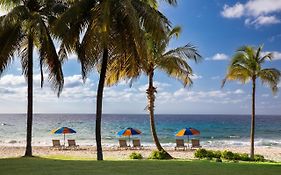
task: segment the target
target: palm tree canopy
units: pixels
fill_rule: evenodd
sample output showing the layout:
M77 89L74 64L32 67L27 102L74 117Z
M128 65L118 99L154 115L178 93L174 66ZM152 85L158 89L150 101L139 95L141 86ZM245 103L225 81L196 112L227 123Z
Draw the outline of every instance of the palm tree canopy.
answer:
M224 80L223 81L222 85L223 87L227 80L237 80L243 83L246 83L251 80L256 80L254 79L260 78L262 83L267 84L271 89L274 94L278 89L277 85L279 84L281 74L279 70L274 68L263 68L262 65L266 60L272 60L274 54L270 53L266 53L265 55L262 55L262 49L263 47L261 46L256 49L254 47L248 46L244 46L240 48L239 48L236 53L233 57L231 62L228 68L227 74Z
M23 74L27 77L28 49L28 38L32 38L33 44L38 48L41 73L41 85L43 85L43 66L50 72L49 79L53 88L58 91L58 96L62 90L64 84L61 63L58 56L49 30L51 21L55 19L55 15L60 11L63 11L63 4L59 4L60 1L56 0L25 0L27 1L19 0L0 0L0 5L10 10L7 14L0 17L0 41L1 39L0 48L0 76L6 68L12 61L17 51L22 63Z
M106 83L109 86L116 84L119 80L132 80L140 76L142 71L147 74L156 69L159 69L165 72L170 76L175 78L182 82L184 86L193 84L192 83L191 77L193 73L191 68L187 62L188 59L194 59L197 63L201 58L201 57L196 48L190 44L180 47L166 51L170 40L174 37L178 37L181 30L180 27L175 27L166 33L164 37L158 41L152 38L148 32L146 35L146 41L148 46L147 53L147 58L141 61L140 65L134 62L134 59L128 58L124 60L116 59L110 62L109 65Z
M67 53L78 52L78 58L82 66L82 74L84 78L93 68L98 67L101 56L105 47L109 50L109 57L111 61L117 58L133 58L138 64L141 58L146 58L146 48L145 35L142 30L144 29L151 32L154 38L160 38L165 31L168 30L170 22L156 9L151 5L156 1L150 0L136 0L132 1L126 0L81 0L73 3L69 9L59 18L54 29L58 33L57 37L62 40L62 43L60 52L63 59L66 59ZM173 4L177 1L166 1ZM64 33L64 35L59 34Z

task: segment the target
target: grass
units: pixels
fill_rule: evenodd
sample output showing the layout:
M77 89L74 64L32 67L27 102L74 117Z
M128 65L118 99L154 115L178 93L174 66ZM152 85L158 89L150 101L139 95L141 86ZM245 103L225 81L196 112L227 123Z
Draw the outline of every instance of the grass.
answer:
M80 160L73 160L42 158L34 157L36 158L18 158L0 159L0 174L3 175L50 175L54 174L65 175L93 175L91 174L100 175L112 174L117 175L125 175L130 174L139 175L143 174L158 175L162 174L177 175L185 174L192 175L225 175L229 174L234 175L263 175L267 174L274 175L280 175L281 169L281 164L273 163L219 163L206 161L202 160L194 161L168 160L170 161L144 160L135 160L113 161L108 161Z

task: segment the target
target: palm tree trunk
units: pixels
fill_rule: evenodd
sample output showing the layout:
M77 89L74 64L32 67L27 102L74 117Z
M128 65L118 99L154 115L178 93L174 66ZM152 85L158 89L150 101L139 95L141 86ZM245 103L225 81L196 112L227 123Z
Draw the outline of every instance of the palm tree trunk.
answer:
M254 142L255 126L255 95L256 81L256 77L253 77L252 80L252 110L251 125L251 136L250 134L251 141L251 145L250 158L253 159L254 159Z
M25 157L31 157L32 155L32 144L31 146L32 138L32 130L33 112L33 40L30 36L28 39L28 68L27 72L28 78L28 94L27 101L28 99L27 114L27 127L26 144L26 148Z
M153 85L153 83L154 71L151 71L148 76L149 80L149 86L147 90L148 108L148 110L150 114L150 123L151 131L153 138L155 144L158 150L159 151L163 151L165 152L167 156L166 158L168 159L172 159L173 157L168 153L164 150L159 141L156 131L156 129L154 117L154 107L155 97L156 89Z
M103 160L102 146L101 141L101 123L102 111L102 107L103 93L105 80L106 74L107 65L108 59L108 49L106 48L104 48L103 53L102 64L101 69L100 76L97 93L96 113L96 137L97 155L97 160Z

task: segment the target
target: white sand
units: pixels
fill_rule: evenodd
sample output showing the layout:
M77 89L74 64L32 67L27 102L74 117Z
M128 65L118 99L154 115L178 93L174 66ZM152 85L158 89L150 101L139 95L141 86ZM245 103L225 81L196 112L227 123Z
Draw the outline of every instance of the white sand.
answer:
M81 158L85 158L96 159L96 151L95 147L86 146L82 146L77 150L57 150L50 147L33 147L33 154L36 156L51 157L56 156L60 156ZM118 160L127 159L132 152L138 152L142 154L146 159L155 148L153 147L146 147L142 150L120 150L115 147L108 147L103 149L104 159L114 159ZM267 159L276 161L281 162L281 148L277 147L259 147L261 146L255 148L255 154L259 154L263 155ZM0 158L19 157L24 155L25 147L14 147L0 146ZM180 151L176 151L171 147L167 147L165 148L173 157L181 159L194 159L194 150ZM229 150L234 152L243 153L249 153L249 147L237 147L217 148L213 148L215 147L210 148L204 147L205 149L216 150Z

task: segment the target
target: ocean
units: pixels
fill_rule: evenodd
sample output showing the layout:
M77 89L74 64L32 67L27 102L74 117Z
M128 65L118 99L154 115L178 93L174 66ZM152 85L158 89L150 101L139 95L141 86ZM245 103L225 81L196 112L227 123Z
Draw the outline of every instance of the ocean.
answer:
M200 139L201 145L210 147L231 146L244 146L249 145L250 125L250 115L176 115L173 114L169 115L156 115L155 117L158 136L163 146L175 146L175 134L181 129L187 127L197 128L201 132L200 136L193 136ZM67 134L66 138L76 139L76 142L80 145L95 145L95 115L91 114L34 114L33 131L33 146L51 146L51 139L61 139L63 142L63 136L58 134L52 134L50 130L65 126L72 128L78 132L75 134ZM148 115L116 114L105 114L102 118L102 145L109 146L118 145L118 137L116 133L122 129L128 127L137 128L143 132L139 137L144 145L150 146L154 144L151 136ZM24 146L26 134L26 114L0 114L0 146ZM281 147L281 115L277 116L267 115L256 115L256 125L255 146L262 146Z

